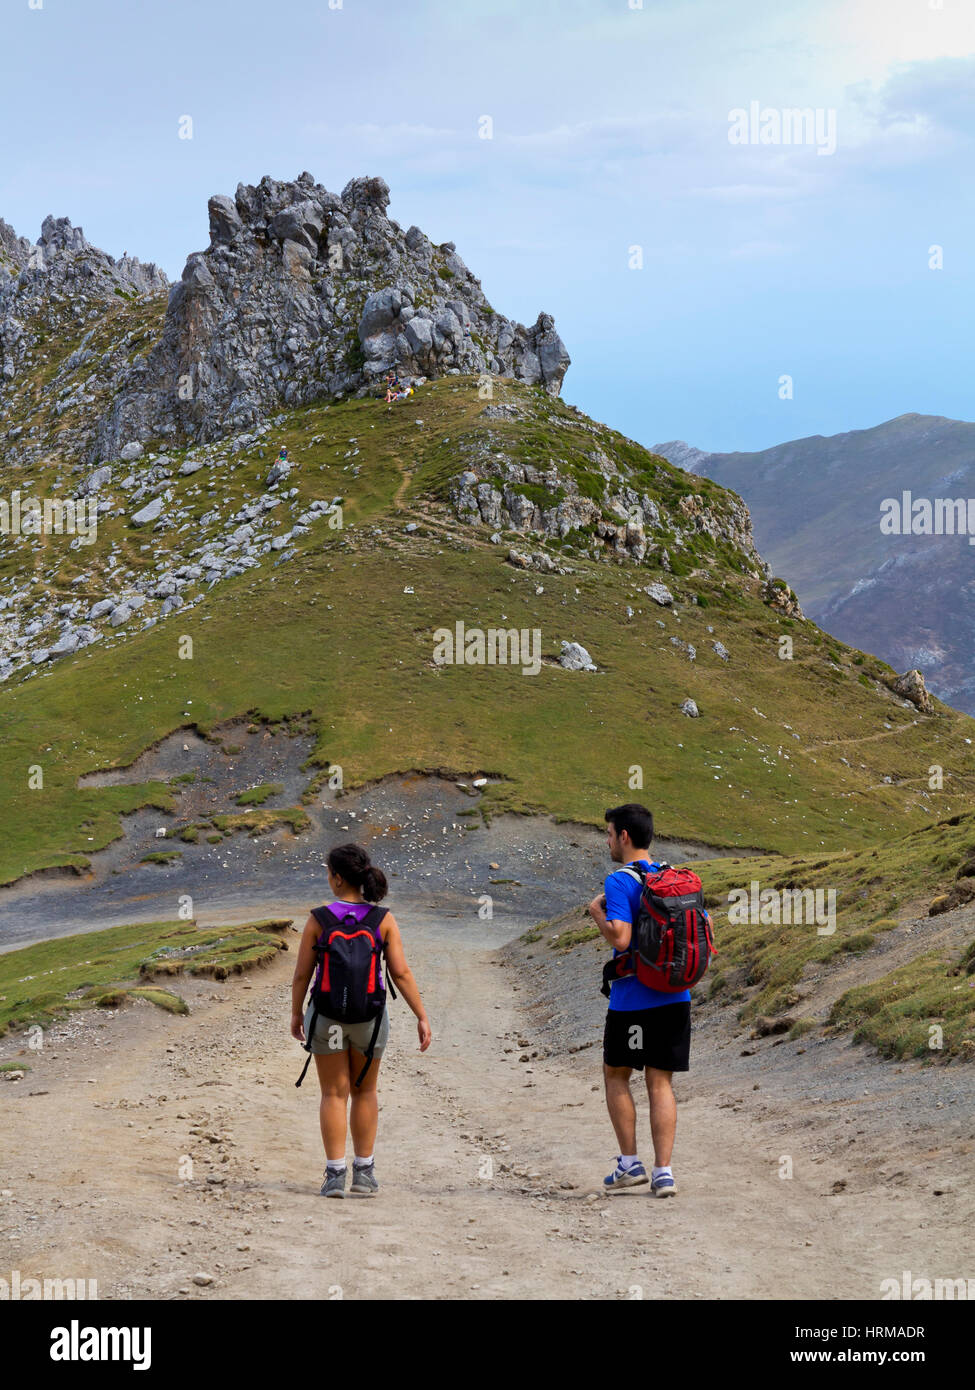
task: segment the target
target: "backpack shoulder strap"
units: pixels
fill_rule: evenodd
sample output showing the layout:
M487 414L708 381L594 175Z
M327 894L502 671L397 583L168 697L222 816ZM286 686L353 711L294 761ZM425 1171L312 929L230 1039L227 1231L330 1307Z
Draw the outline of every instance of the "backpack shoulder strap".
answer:
M369 911L361 920L360 925L367 926L378 934L378 929L389 910L376 904L372 904Z

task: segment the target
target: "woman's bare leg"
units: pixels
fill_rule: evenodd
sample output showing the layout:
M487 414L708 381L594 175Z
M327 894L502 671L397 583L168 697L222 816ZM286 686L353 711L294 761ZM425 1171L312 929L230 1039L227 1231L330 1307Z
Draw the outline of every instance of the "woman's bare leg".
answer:
M354 1084L366 1062L365 1055L350 1047L348 1055L347 1077L351 1098L350 1124L355 1156L363 1158L373 1156L378 1124L378 1106L377 1087L380 1058L375 1056L359 1088Z
M327 1161L339 1162L345 1159L347 1128L347 1112L350 1090L349 1067L347 1053L343 1050L324 1054L314 1054L321 1090L320 1123Z

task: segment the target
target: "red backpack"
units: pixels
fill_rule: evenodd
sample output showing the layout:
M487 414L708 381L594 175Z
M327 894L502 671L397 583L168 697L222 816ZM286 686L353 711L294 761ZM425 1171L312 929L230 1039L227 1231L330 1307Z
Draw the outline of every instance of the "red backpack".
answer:
M697 983L703 976L716 951L709 918L705 910L701 880L693 871L662 864L657 871L647 873L630 864L623 869L640 882L642 891L639 914L633 926L630 948L607 963L603 973L603 993L608 995L612 980L633 975L649 988L665 992L680 993Z

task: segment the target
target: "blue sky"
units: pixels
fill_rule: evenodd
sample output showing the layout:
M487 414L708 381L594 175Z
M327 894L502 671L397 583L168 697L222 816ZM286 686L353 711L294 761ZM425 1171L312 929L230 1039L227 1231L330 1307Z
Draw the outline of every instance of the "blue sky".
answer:
M971 176L975 119L975 6L965 0L646 0L276 0L136 0L3 0L0 105L7 138L0 170L0 216L34 240L45 214L67 215L104 249L155 261L176 279L188 254L207 245L206 198L267 174L291 179L305 169L336 192L355 174L380 174L392 187L390 213L405 227L414 221L435 240L452 239L499 311L531 323L541 308L552 313L573 358L563 395L593 415L647 444L677 437L711 450L763 448L797 436L866 427L907 411L975 418L970 344L975 276L975 202ZM756 101L762 111L807 107L835 114L836 152L819 155L815 143L731 144L729 114ZM929 269L929 247L943 246L943 270ZM779 399L779 378L793 378L793 399ZM178 138L183 116L192 117L193 139ZM478 138L483 116L493 122L493 139ZM629 268L639 246L644 267Z

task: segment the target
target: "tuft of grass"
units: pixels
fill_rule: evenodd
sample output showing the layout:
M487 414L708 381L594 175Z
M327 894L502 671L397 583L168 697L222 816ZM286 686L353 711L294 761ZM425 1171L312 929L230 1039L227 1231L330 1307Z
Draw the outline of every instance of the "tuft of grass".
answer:
M852 1026L855 1041L866 1041L888 1058L912 1057L933 1061L948 1058L971 1060L975 1057L975 992L966 973L966 961L975 958L975 941L966 952L956 957L937 950L924 954L875 981L847 991L834 1003L829 1018L830 1024Z
M184 1016L190 1012L188 1006L182 998L171 991L156 987L148 987L140 986L132 988L128 992L130 996L145 999L168 1012Z
M97 1008L119 1008L126 998L126 991L119 988L102 992L98 987L89 991L84 998L92 1001Z
M140 861L141 863L154 864L165 866L178 861L182 856L182 851L173 849L165 851L155 851L145 854Z
M294 807L278 810L257 810L245 812L213 815L212 824L226 835L244 829L253 835L265 834L282 825L288 826L295 835L307 827L311 823L307 814L302 808Z
M264 784L246 789L235 798L237 805L248 807L261 805L272 796L282 795L284 788L283 784Z
M568 949L596 938L601 934L594 925L589 927L581 927L565 931L549 942L550 949Z

